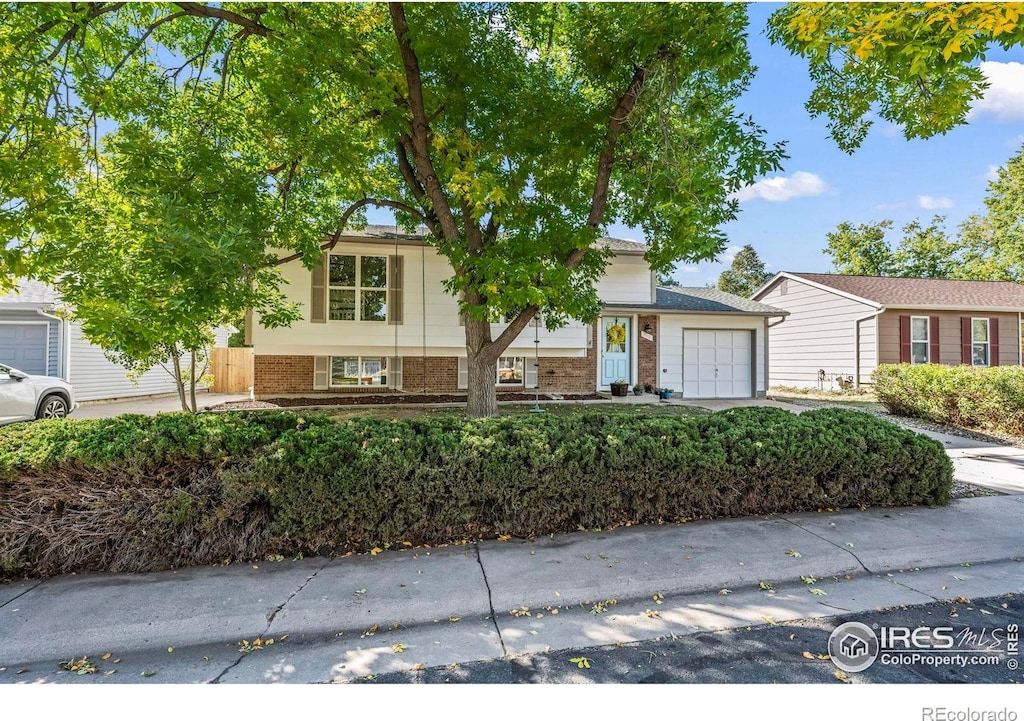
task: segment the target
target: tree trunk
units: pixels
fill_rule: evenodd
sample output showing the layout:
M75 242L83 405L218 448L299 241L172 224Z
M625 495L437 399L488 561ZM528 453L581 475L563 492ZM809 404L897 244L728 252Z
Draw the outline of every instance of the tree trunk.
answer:
M491 359L486 352L468 356L468 382L467 415L471 418L493 417L498 415L496 395L496 359Z
M490 321L467 318L465 328L467 346L468 378L467 414L470 418L493 417L498 415L496 396L496 345L491 341Z
M196 352L194 349L190 355L190 385L189 389L190 393L190 399L191 409L193 413L197 412L196 389L196 384L197 380L196 373Z
M172 357L175 383L183 413L189 411L187 403L182 375L181 362L177 346L175 345L172 350Z

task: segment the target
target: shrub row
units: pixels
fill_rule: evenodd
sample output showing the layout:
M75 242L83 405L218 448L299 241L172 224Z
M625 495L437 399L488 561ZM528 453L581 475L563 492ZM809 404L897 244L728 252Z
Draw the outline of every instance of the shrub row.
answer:
M874 373L876 395L880 402L893 414L920 418L947 425L1000 431L1015 435L1024 435L1024 368L1013 366L985 368L931 364L911 365L881 365Z
M449 417L411 420L305 418L288 413L131 416L95 421L51 421L0 430L0 575L45 575L82 570L145 571L239 559L368 549L406 542L435 544L507 534L523 537L593 527L870 505L944 504L948 501L952 468L940 444L867 414L831 409L794 415L776 408L749 408L689 417L643 417L589 413L469 420Z

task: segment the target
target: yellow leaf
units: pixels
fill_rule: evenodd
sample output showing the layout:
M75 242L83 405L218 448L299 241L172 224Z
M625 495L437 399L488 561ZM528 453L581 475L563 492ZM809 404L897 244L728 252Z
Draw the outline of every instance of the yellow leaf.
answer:
M112 653L108 652L101 656L101 660L107 661L112 655Z
M383 551L384 550L378 547L373 547L375 548L371 549L370 553L375 556Z
M835 678L836 678L842 682L847 684L851 683L847 675L841 670L836 670L834 673Z
M803 657L812 660L815 658L813 654L805 650L802 654Z
M408 541L403 541L402 544L405 547L411 547L414 545L410 542Z
M397 643L392 646L392 651L395 653L403 653L406 648L405 644Z

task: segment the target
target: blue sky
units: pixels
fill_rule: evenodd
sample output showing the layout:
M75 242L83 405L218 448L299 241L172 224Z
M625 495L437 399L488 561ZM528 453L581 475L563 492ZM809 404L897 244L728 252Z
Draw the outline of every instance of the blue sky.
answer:
M773 272L783 271L830 272L830 258L823 254L825 235L843 221L862 223L891 218L898 228L915 218L929 219L936 214L945 215L950 229L981 208L992 168L1004 165L1024 143L1024 49L989 51L983 68L993 86L971 113L968 124L931 139L906 141L897 127L876 122L862 147L851 156L839 150L828 136L825 118L812 119L803 106L811 91L806 62L769 43L764 34L767 18L778 5L771 3L752 4L749 45L758 72L738 108L753 115L771 140L786 140L789 157L771 184L760 184L744 193L739 219L725 226L729 248L719 260L676 269L675 276L683 285L703 285L715 282L737 248L750 243ZM636 232L617 224L611 234L641 240Z
M737 109L752 116L767 131L767 141L786 140L788 157L781 171L762 179L742 193L739 219L724 226L729 246L717 261L678 266L674 274L681 284L691 286L713 284L740 247L751 244L771 271L830 272L830 258L823 254L827 233L845 220L856 224L891 219L897 227L890 240L898 241L899 228L916 217L926 221L936 214L944 215L951 230L972 213L981 211L987 185L995 168L1004 165L1024 144L1024 49L990 51L983 66L993 86L970 114L968 124L927 140L905 141L899 128L877 121L862 146L851 155L841 152L828 135L825 118L811 118L803 106L812 89L805 61L768 41L764 33L768 17L779 3L754 3L750 5L749 48L758 71ZM644 241L642 231L617 224L608 228L611 236ZM369 213L370 222L393 222L392 216L384 210Z

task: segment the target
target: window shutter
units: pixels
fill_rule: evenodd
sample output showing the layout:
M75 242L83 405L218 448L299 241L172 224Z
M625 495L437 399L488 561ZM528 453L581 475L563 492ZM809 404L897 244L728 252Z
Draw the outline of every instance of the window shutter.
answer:
M462 389L468 389L468 357L458 357L458 369L457 388Z
M326 323L327 311L327 286L329 253L322 253L320 261L311 271L311 284L310 323Z
M403 274L403 257L399 255L389 256L389 264L390 272L388 286L387 319L389 325L399 325L403 323L404 313Z
M940 351L939 328L939 318L936 316L929 316L929 362L934 363L941 363Z
M388 359L388 372L389 386L394 389L401 389L403 384L403 361L402 357L393 357Z
M538 373L539 369L536 364L537 360L533 358L526 358L524 364L525 368L524 381L524 390L539 389L538 378Z
M989 318L989 335L990 351L989 366L999 366L999 333L998 322L999 320L996 316Z
M911 348L911 321L909 315L900 315L899 321L900 363L910 363L912 359Z
M972 365L972 326L970 317L961 317L961 364Z
M330 377L330 369L331 361L330 357L322 356L314 357L314 367L313 390L325 390L329 389Z

